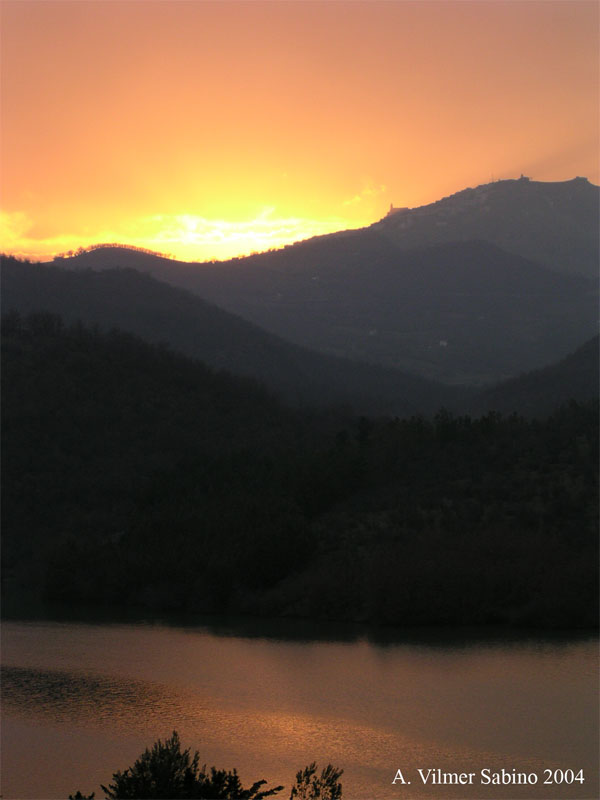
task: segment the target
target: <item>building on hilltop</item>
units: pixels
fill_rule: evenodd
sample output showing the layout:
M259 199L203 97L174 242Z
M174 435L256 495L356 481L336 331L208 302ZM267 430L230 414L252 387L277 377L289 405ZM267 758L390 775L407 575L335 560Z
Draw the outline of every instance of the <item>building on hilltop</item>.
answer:
M386 216L390 216L397 213L404 213L410 210L408 207L401 207L397 208L392 205L394 204L390 204L390 206L389 210L386 215Z

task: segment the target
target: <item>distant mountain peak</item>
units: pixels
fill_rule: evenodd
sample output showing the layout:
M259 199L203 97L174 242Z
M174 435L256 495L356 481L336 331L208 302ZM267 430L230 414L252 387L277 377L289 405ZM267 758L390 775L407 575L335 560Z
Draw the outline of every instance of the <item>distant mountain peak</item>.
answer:
M369 228L381 233L402 249L410 249L437 244L474 239L486 240L510 252L545 264L555 270L595 278L598 274L599 252L600 189L581 176L562 182L541 182L522 175L518 178L494 181L473 188L469 187L429 204L410 209L391 206L386 216Z
M522 173L519 178L494 180L488 183L478 185L474 187L467 187L430 203L413 207L397 207L392 204L384 217L376 225L394 215L418 212L430 212L450 204L461 204L468 205L473 202L477 202L488 196L490 192L501 194L508 192L517 194L525 191L544 192L545 190L554 191L558 190L562 187L566 189L576 189L580 187L585 187L596 191L600 188L591 183L587 177L579 176L564 181L552 182L535 181Z

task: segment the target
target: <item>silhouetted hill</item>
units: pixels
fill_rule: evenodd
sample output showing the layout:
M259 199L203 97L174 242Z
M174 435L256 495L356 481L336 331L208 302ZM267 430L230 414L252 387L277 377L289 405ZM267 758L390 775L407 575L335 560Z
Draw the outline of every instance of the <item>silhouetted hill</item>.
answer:
M507 413L515 412L529 416L543 417L551 413L558 407L571 401L584 402L598 397L600 385L599 352L599 337L596 336L558 363L508 380L481 392L471 410L479 415L491 410Z
M66 262L66 266L128 264L131 258L161 279L188 288L216 304L288 340L328 353L400 368L449 383L489 383L547 365L568 354L597 331L597 286L591 279L559 274L483 241L457 242L404 252L380 231L372 229L314 239L277 251L214 264L184 264L124 250L97 250Z
M560 183L541 183L525 179L501 181L463 191L428 206L394 213L368 228L317 237L276 251L218 263L190 264L122 248L105 247L59 262L71 269L87 268L134 267L189 290L289 341L327 353L404 369L444 382L482 384L498 381L551 363L563 357L597 332L599 188L580 178Z
M151 342L164 341L179 351L199 359L214 367L257 378L295 404L327 405L342 404L353 406L359 413L390 413L395 414L434 413L442 406L455 407L462 402L463 393L410 374L324 355L287 343L249 323L208 303L191 293L160 282L150 276L131 269L109 269L98 272L90 270L72 271L53 266L24 263L4 258L2 266L2 312L15 309L23 314L43 310L59 314L68 322L78 320L107 329L114 327L134 333ZM130 251L135 263L147 254ZM86 255L96 256L102 251L94 251Z
M599 266L600 216L600 189L583 178L560 182L539 182L523 178L517 180L503 180L464 190L431 204L417 208L397 211L372 226L405 250L440 243L481 239L493 243L508 251L544 264L558 271L597 278Z

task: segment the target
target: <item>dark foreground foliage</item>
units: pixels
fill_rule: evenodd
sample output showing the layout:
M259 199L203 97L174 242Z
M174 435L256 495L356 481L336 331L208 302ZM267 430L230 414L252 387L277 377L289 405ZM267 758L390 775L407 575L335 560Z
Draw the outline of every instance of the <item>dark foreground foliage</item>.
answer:
M49 599L75 604L93 603L206 612L235 612L365 621L388 624L497 624L583 627L597 624L598 403L569 403L541 421L491 412L478 418L440 412L432 419L350 419L343 415L290 412L255 382L231 377L120 332L101 334L77 325L69 328L50 314L5 325L3 341L3 566L9 589L20 581L40 588Z
M245 789L236 771L219 770L213 766L207 771L206 765L200 768L200 757L197 751L192 755L189 748L182 751L178 734L175 730L169 739L155 742L151 749L146 749L130 768L113 773L113 783L101 787L108 800L261 800L283 791L283 786L266 788L267 780L258 780ZM342 788L339 779L343 771L328 764L317 777L315 762L297 773L296 781L291 791L290 800L341 800ZM70 795L68 800L93 800L94 793L86 797L79 791L74 795Z
M291 792L290 800L340 800L342 796L342 786L339 780L343 772L329 764L317 775L316 763L314 762L297 773L296 780Z

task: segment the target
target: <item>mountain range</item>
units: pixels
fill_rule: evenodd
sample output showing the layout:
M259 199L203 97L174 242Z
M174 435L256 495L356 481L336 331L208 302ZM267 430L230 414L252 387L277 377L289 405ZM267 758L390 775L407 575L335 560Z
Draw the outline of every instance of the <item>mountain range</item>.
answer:
M497 182L461 192L422 208L395 211L370 227L317 237L278 250L217 263L185 263L125 248L101 247L55 263L73 270L130 267L190 291L288 341L326 353L396 368L449 384L485 385L545 366L569 354L597 332L598 272L598 188L580 178L569 182L544 184L525 179Z
M3 588L10 598L36 594L70 604L97 603L152 608L366 621L395 625L496 623L561 627L595 625L597 604L598 386L597 285L583 254L599 222L591 211L599 191L581 180L547 186L520 179L465 191L423 209L395 210L370 228L320 237L275 251L221 263L188 264L126 247L99 247L43 265L2 257L3 439ZM551 251L560 256L561 240L574 259L549 258L543 227L554 228ZM517 251L526 239L532 251Z
M42 310L60 316L67 324L82 321L106 331L114 329L131 332L150 342L167 344L173 350L193 357L212 367L242 376L253 377L294 406L340 406L361 414L430 415L444 407L456 413L482 414L492 410L536 416L548 413L571 399L585 401L598 395L598 336L594 337L567 357L545 368L523 374L478 390L474 387L451 386L395 369L327 355L289 343L232 314L204 301L190 292L166 284L133 269L117 269L73 271L51 265L31 264L4 257L2 261L2 312L7 325L15 314L18 319Z
M599 188L582 177L562 182L537 182L523 176L516 180L504 180L466 189L429 205L413 209L392 210L384 219L371 226L405 249L448 242L484 239L507 251L544 264L556 271L596 278L598 274L600 198Z
M2 264L2 314L15 310L22 316L42 310L60 315L66 323L81 321L109 330L114 328L133 333L150 342L167 344L174 350L197 359L214 368L257 379L295 406L346 405L361 413L403 415L434 413L441 406L457 409L463 405L470 392L461 388L451 387L406 372L328 355L289 343L185 290L167 284L134 269L117 269L73 271L51 265L31 264L4 257Z

